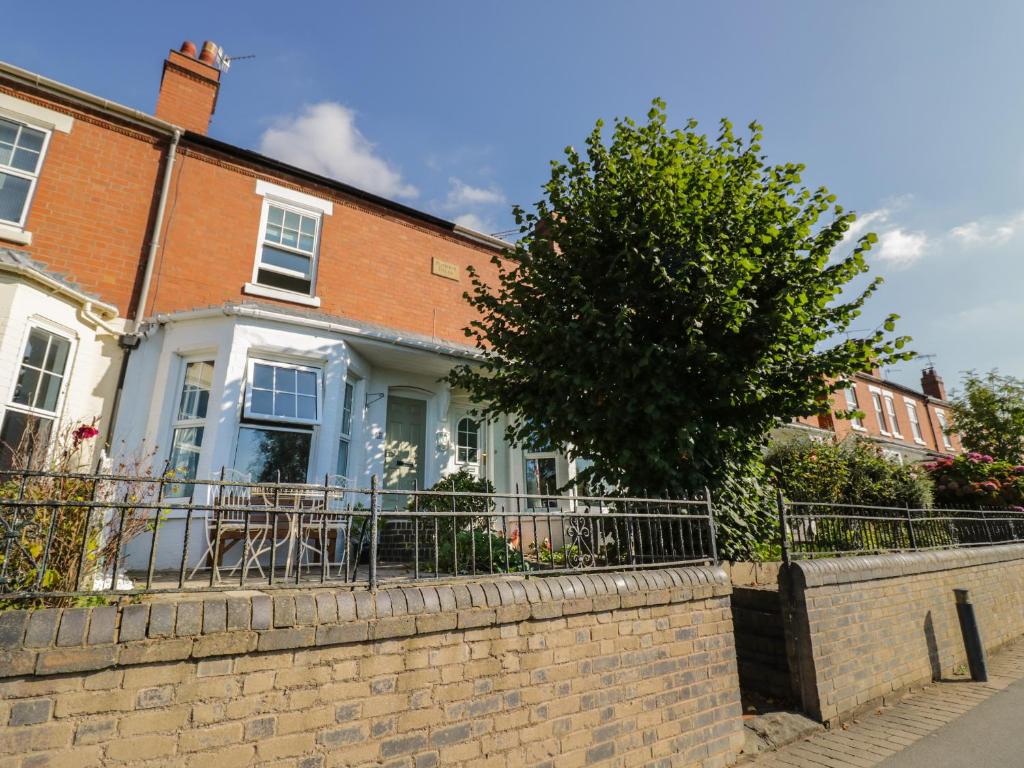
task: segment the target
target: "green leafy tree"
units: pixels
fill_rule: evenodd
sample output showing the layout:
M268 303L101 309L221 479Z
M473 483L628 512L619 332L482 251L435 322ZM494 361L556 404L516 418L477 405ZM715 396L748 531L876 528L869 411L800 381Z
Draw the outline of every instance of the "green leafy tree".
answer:
M970 450L1013 464L1024 464L1024 381L1011 376L1000 375L995 369L982 376L971 370L965 376L962 393L953 400L953 430L958 433L965 447Z
M682 130L668 130L664 103L656 99L645 124L618 119L607 142L599 121L581 153L570 146L552 166L543 199L530 211L513 209L522 235L508 261L495 258L499 282L491 286L474 271L468 299L481 315L466 331L482 351L482 363L457 367L449 381L468 390L483 417L512 414L507 439L520 444L537 434L593 462L580 479L632 491L677 496L712 486L728 518L721 521L735 554L754 545L758 524L748 480L757 473L765 437L778 421L828 410L829 394L855 372L900 358L905 339L890 336L896 316L865 338L842 338L881 279L846 300L840 294L866 267L865 256L876 236L867 234L842 259L831 258L856 216L845 212L826 189L801 186L802 164L768 165L761 153L761 127L754 122L745 140L723 119L716 141L697 132L694 120Z

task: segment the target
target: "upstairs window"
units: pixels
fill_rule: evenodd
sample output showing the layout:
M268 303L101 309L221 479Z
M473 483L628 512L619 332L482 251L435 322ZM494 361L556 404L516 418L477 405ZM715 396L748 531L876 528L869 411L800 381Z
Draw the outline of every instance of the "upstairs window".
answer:
M924 439L917 410L916 404L908 401L905 403L913 437L916 442L924 445Z
M457 440L456 459L459 464L477 464L479 460L479 423L467 416L459 420L457 427Z
M244 415L248 419L264 421L277 421L301 424L319 424L321 411L321 369L311 367L251 359L249 363L248 385L245 392Z
M0 117L0 221L23 228L37 180L49 133Z
M889 434L888 426L886 421L881 394L872 391L871 396L874 409L878 422L880 432L885 435Z
M264 205L261 236L254 273L254 282L258 285L310 296L313 290L320 222L320 217L312 212L285 206L268 200Z
M858 398L856 390L852 385L845 389L845 395L847 406L847 410L852 412L860 410ZM864 429L863 419L858 416L851 417L851 423L854 428L860 430Z
M936 416L939 423L943 445L948 450L953 450L954 447L950 438L946 417L944 412L940 410L936 410Z
M893 397L889 393L884 396L886 409L890 422L890 427L893 434L897 437L902 437L900 429Z

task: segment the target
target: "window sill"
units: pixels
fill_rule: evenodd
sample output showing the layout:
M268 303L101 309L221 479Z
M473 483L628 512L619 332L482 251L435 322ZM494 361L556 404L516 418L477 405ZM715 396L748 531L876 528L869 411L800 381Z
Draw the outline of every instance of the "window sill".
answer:
M851 424L852 429L861 432L867 432L867 429L863 426L858 425L854 424Z
M242 291L244 294L279 300L311 307L319 308L321 304L320 297L311 297L282 290L251 283L245 283Z
M926 445L926 442L922 439L914 438L914 442L919 445Z
M4 224L0 224L0 241L4 241L26 246L31 245L32 240L32 236L31 232L12 226Z

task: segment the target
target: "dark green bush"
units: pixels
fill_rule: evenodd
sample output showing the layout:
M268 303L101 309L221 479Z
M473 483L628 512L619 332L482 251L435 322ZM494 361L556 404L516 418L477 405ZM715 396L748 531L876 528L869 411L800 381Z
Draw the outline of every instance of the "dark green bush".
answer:
M476 477L465 469L442 478L429 491L452 492L445 495L419 497L418 504L411 499L407 509L433 513L434 517L421 520L420 559L427 571L434 569L434 538L436 529L437 543L437 568L439 573L462 574L475 573L523 571L527 569L521 553L508 537L508 532L494 529L496 507L492 499L456 495L460 493L491 494L495 491L490 482Z

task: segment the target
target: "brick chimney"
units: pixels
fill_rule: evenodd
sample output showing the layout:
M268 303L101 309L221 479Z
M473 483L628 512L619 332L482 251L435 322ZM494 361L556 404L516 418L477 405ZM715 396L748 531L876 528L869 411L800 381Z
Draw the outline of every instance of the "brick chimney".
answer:
M926 395L944 401L947 399L943 381L932 366L923 370L921 380L922 391Z
M219 87L221 72L217 65L218 46L210 41L205 41L197 59L195 43L186 40L178 51L171 50L164 63L162 79L155 114L159 118L193 132L206 134L215 108Z

